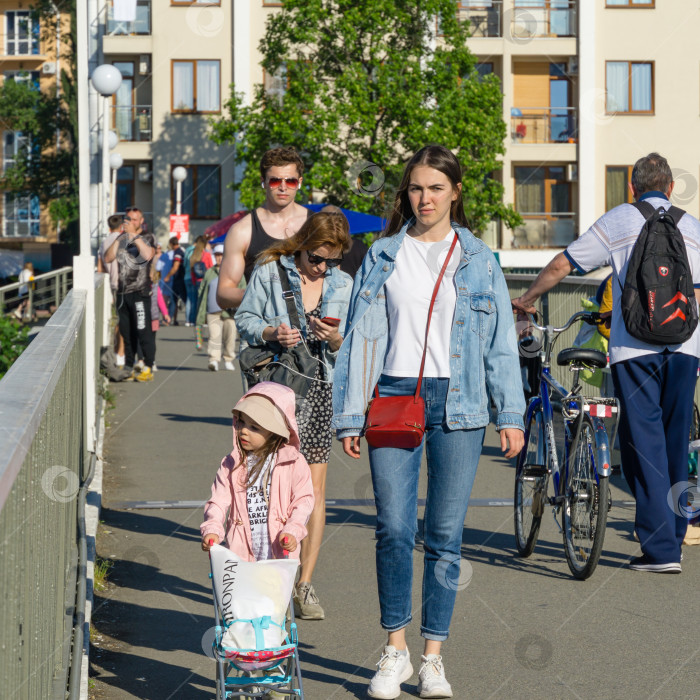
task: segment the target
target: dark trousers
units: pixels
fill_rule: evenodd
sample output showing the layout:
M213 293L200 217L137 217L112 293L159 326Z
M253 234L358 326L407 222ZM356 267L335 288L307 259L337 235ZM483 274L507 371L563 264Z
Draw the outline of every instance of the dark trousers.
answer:
M155 358L155 336L152 329L151 308L151 302L150 295L143 295L135 292L125 294L117 293L117 306L119 321L119 329L125 344L125 366L129 368L133 367L135 354L139 342L143 353L144 364L152 368Z
M688 450L698 358L683 354L665 351L613 364L612 373L616 395L621 402L620 433L620 446L623 472L636 502L635 526L643 552L654 563L680 562L681 545L689 522L683 514L685 504L676 501L687 496L685 488L680 498L671 487L688 481Z

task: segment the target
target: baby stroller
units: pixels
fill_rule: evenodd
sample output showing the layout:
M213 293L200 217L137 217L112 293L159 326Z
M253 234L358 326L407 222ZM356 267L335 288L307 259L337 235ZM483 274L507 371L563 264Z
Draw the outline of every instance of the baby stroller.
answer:
M214 657L217 663L216 684L216 700L245 697L254 698L304 698L299 660L297 628L294 617L291 599L298 561L292 559L246 562L224 547L215 544L210 551L211 576L213 584L216 627L213 645Z

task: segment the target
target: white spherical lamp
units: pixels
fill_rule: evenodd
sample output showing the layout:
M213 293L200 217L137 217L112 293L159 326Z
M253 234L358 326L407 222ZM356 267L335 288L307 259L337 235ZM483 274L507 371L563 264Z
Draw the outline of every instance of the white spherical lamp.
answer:
M172 172L172 176L176 182L183 182L187 177L187 169L181 166L177 166L179 167L174 168Z
M110 168L113 170L119 170L123 164L123 160L122 156L118 153L113 153L110 155L109 162Z
M110 150L113 150L117 145L119 141L118 135L115 131L111 130L108 133L108 146Z
M122 75L116 67L110 64L104 64L97 67L93 72L91 79L92 83L95 88L102 96L107 97L113 95L118 89L122 82Z

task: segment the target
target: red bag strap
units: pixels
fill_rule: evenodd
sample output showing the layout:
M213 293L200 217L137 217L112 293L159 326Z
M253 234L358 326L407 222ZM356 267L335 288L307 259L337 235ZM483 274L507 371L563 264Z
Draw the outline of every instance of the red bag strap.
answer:
M414 396L414 401L417 402L420 395L425 362L426 358L428 337L432 314L435 301L439 287L456 245L458 237L454 232L454 238L437 279L433 292L430 304L427 320L424 346L418 379L416 390ZM375 385L375 397L379 399L378 387Z

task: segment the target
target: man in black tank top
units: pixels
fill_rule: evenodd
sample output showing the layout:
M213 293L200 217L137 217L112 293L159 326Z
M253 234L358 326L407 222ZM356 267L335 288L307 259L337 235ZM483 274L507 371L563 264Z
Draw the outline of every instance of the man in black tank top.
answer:
M245 291L239 287L243 278L248 281L255 265L255 260L259 253L276 242L295 234L312 212L294 201L302 182L303 162L297 152L290 148L275 148L265 153L260 163L261 186L265 191L265 203L233 225L227 234L217 290L217 301L221 308L228 309L239 307Z

